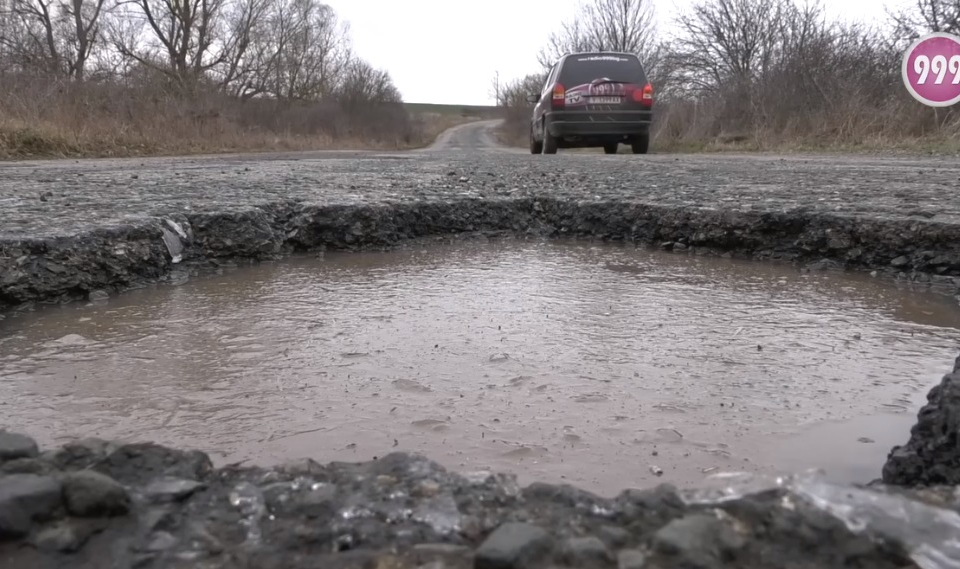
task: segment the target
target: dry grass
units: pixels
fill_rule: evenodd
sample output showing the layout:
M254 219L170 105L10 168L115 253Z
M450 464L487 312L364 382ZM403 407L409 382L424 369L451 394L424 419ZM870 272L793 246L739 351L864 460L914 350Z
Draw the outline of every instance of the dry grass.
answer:
M422 117L412 116L412 120L422 123L422 135L408 142L402 139L386 140L366 140L359 138L334 137L322 134L310 135L260 133L233 129L222 129L206 136L201 132L182 137L170 132L121 127L113 132L103 127L72 129L53 123L27 124L17 121L0 122L0 159L128 157L135 156L164 156L244 152L296 151L305 150L395 150L419 148L429 145L443 130L470 120L447 116L435 117Z
M5 84L0 80L0 158L5 159L207 154L211 153L343 149L395 150L428 146L444 129L483 117L480 113L456 112L438 112L434 109L408 109L405 105L384 104L348 111L333 103L281 103L274 101L237 101L212 92L189 100L165 94L162 89L99 84L79 85L41 80L20 80Z
M854 107L789 118L776 124L751 125L748 121L732 122L725 131L720 125L719 109L700 108L696 114L686 105L663 105L656 109L651 144L651 153L849 153L921 155L960 155L960 115L955 111L929 109L901 97L880 108ZM530 108L511 109L504 124L496 133L500 143L516 147L528 147ZM629 147L621 146L620 153L629 153Z
M523 147L529 147L529 134L530 120L532 113L532 106L518 105L506 107L502 110L502 114L504 121L498 128L494 129L494 135L498 142L506 146Z
M828 154L862 154L903 155L908 156L927 155L950 156L960 154L960 140L939 137L935 138L915 138L896 140L885 138L867 139L857 143L844 143L818 140L796 141L785 141L761 145L751 140L736 142L718 140L695 143L670 140L653 140L651 144L651 152L665 154L726 153L762 153L795 154L815 153Z
M858 101L853 96L842 103L804 113L792 113L772 103L763 121L751 116L733 117L725 113L727 107L721 101L713 104L682 102L661 105L656 112L653 145L656 152L809 152L936 154L954 154L960 151L960 116L953 110L927 108L915 101L903 89L871 102Z

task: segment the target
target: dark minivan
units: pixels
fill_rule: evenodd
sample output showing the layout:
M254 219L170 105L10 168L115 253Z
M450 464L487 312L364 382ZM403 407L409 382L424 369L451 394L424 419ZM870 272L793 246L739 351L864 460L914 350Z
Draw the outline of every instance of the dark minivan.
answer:
M540 95L531 94L527 100L535 105L532 115L530 133L530 149L533 154L555 154L559 148L581 148L602 147L607 154L615 154L621 143L629 144L634 154L647 154L649 147L649 134L653 111L653 88L638 57L634 54L614 52L585 52L565 55L550 69Z

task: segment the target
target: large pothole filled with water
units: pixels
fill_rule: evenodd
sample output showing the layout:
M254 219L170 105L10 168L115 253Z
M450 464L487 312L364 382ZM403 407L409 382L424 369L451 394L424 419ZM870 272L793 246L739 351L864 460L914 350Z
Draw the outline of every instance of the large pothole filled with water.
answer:
M864 274L800 271L791 266L688 255L591 242L505 240L408 247L391 252L329 253L240 268L173 286L145 288L102 301L45 308L0 322L0 426L33 434L45 445L88 436L201 449L221 463L247 461L264 465L307 456L323 462L367 460L394 451L420 452L455 470L489 469L516 472L522 481L568 482L603 494L659 482L688 486L721 469L771 473L819 466L835 480L865 482L877 477L890 446L904 443L926 393L952 365L960 338L960 307L953 296L911 291Z

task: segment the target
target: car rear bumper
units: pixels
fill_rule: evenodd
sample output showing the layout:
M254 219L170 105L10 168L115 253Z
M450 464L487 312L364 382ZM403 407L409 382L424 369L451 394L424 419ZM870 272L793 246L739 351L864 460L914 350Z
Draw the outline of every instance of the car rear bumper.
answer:
M558 137L576 137L603 136L607 135L620 136L640 135L648 133L653 113L649 110L644 111L556 111L549 114L546 118L547 129L551 136Z

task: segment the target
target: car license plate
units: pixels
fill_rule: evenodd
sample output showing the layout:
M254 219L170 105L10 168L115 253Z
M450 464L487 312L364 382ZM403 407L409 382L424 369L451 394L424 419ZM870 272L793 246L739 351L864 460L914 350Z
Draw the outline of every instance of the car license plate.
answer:
M613 96L601 97L595 96L590 98L590 103L595 104L620 104L621 100L620 97Z

